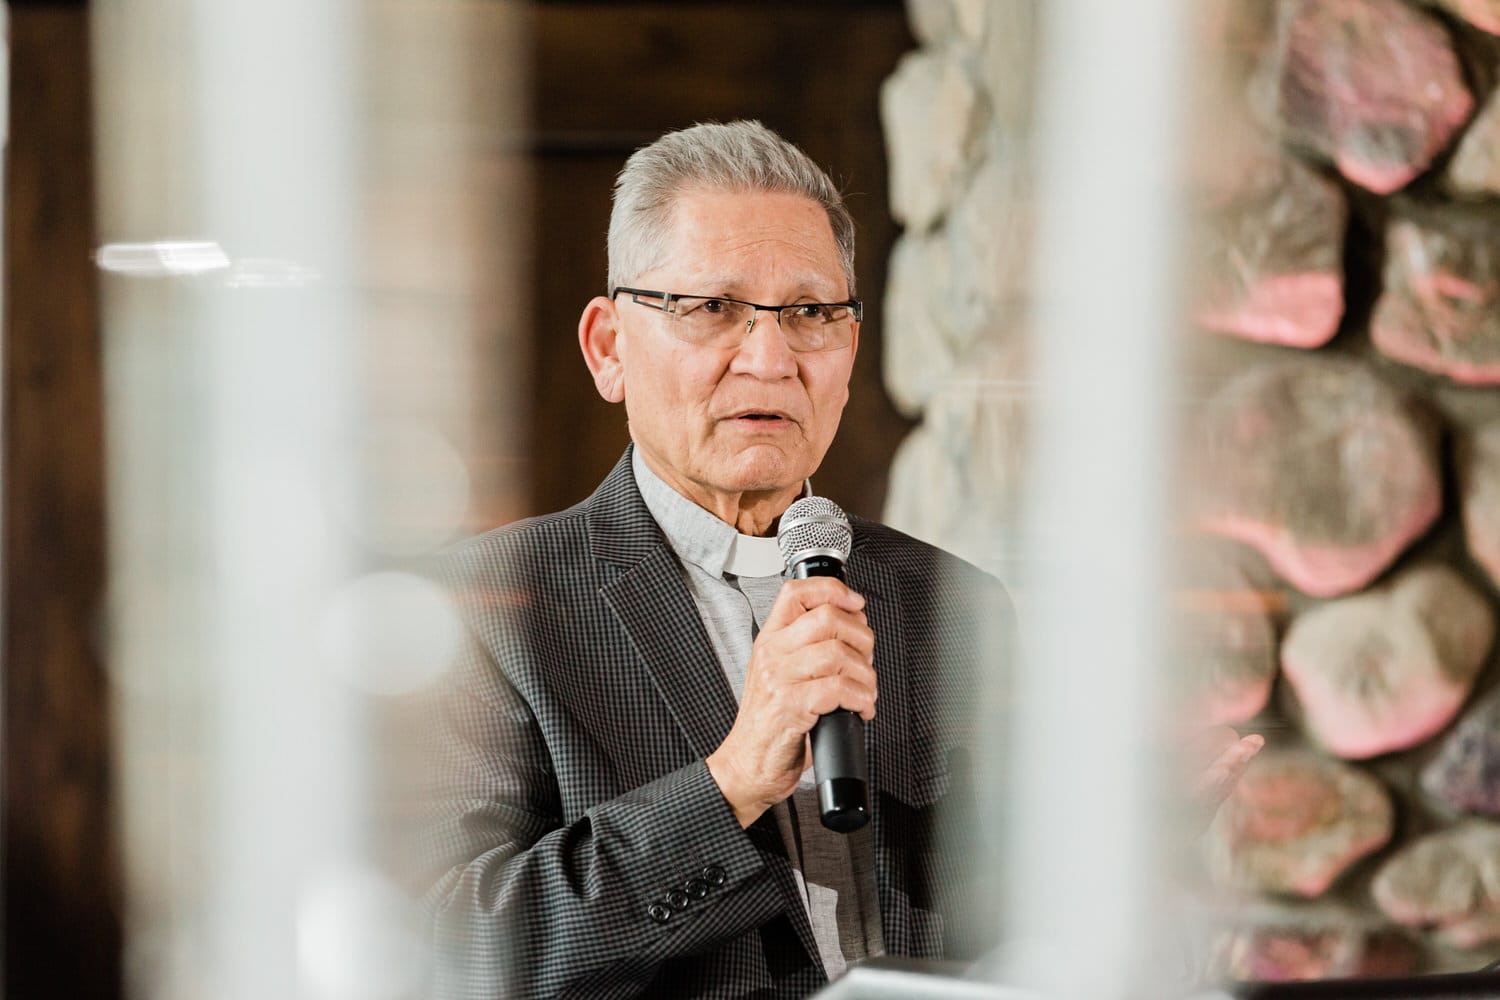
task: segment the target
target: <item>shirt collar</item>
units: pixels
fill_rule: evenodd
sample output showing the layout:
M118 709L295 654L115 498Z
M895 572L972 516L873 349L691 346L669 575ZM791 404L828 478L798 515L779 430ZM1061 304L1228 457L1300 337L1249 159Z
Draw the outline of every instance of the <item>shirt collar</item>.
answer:
M721 577L726 573L748 577L779 576L784 570L784 561L775 538L745 535L677 492L651 470L638 449L632 447L632 469L637 486L648 509L681 559L702 569L712 577ZM804 480L803 496L811 495L810 481Z

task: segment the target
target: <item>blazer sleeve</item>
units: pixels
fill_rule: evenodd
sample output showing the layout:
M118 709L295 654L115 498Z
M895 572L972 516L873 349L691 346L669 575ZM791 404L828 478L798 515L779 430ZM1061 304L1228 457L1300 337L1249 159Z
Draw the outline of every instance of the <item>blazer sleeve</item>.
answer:
M423 849L435 882L426 899L432 920L436 995L443 997L631 996L645 991L662 964L675 957L709 950L768 921L784 908L761 849L739 825L701 759L564 821L555 759L531 710L482 643L472 638L441 692L431 699L426 714L432 785L422 829Z

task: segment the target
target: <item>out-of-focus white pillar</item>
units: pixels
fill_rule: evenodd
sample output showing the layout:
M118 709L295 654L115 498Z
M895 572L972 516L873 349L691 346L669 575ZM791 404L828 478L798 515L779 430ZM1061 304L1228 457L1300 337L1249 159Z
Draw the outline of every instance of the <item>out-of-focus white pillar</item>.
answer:
M1171 490L1172 342L1177 330L1177 171L1185 6L1178 0L1112 4L1082 0L1047 0L1045 11L1038 131L1039 238L1034 427L1026 514L1023 649L1016 685L1015 796L1008 809L1007 977L1049 996L1092 1000L1152 995L1162 884L1152 861L1159 823L1151 749L1156 733Z
M360 189L356 153L363 125L355 99L359 21L349 0L196 1L192 6L199 85L195 117L200 144L204 228L223 246L278 263L265 269L264 287L216 286L201 296L201 373L205 401L206 545L209 586L205 642L214 676L204 703L212 727L204 746L211 776L205 816L210 832L205 889L209 993L225 998L320 997L333 992L298 952L298 926L339 867L357 864L362 784L357 709L317 654L317 616L352 569L353 552L328 510L341 446L353 435L357 376L355 224ZM350 906L345 921L366 919Z
M387 1000L420 995L426 960L413 899L396 887L407 867L386 853L393 839L383 791L404 765L385 720L385 699L421 688L448 664L457 635L451 609L411 565L507 506L494 479L496 423L524 412L509 373L524 369L524 353L494 333L497 298L517 331L514 253L520 234L493 231L502 218L525 230L518 197L525 169L502 137L518 128L520 16L507 5L461 0L106 0L93 5L108 433L111 577L109 661L115 686L126 897L126 987L132 997Z

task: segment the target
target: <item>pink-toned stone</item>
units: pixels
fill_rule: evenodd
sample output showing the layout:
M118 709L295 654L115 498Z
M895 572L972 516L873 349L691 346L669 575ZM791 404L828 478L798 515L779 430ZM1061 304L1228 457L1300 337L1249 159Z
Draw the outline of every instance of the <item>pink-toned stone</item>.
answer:
M1323 904L1309 907L1285 905L1253 913L1250 919L1217 935L1211 946L1206 978L1279 982L1335 978L1353 978L1402 975L1417 971L1422 956L1419 948L1406 932L1387 926L1380 926L1342 906Z
M1491 34L1500 34L1500 0L1426 0L1430 4L1445 9L1478 28Z
M1446 738L1438 755L1421 772L1421 785L1429 795L1456 810L1500 817L1500 689L1496 689L1469 710Z
M1449 191L1457 195L1484 198L1500 194L1500 88L1491 93L1465 132L1450 162L1445 177L1445 184Z
M1299 162L1272 149L1261 149L1238 159L1234 189L1214 194L1206 205L1201 224L1203 244L1199 253L1199 278L1195 319L1207 329L1256 341L1306 348L1321 346L1335 334L1343 311L1343 242L1348 210L1339 187Z
M1484 568L1495 585L1500 588L1500 422L1482 426L1463 442L1458 451L1457 461L1460 487L1462 517L1466 542L1470 555Z
M1306 593L1326 598L1366 586L1435 521L1441 506L1434 431L1412 415L1403 396L1354 360L1324 356L1312 356L1254 367L1223 386L1203 411L1200 461L1192 472L1196 499L1194 522L1203 529L1241 541L1257 549L1283 578Z
M1177 639L1181 664L1176 673L1183 685L1184 715L1196 725L1213 726L1243 722L1260 712L1267 704L1277 667L1276 642L1271 596L1252 585L1243 570L1227 560L1203 558L1194 569L1191 585L1179 591Z
M1315 897L1323 892L1356 860L1385 844L1391 836L1393 816L1390 799L1380 782L1349 764L1308 752L1263 751L1250 764L1231 796L1223 803L1205 838L1209 869L1220 883L1240 888Z
M1379 194L1401 189L1430 165L1470 116L1474 104L1446 29L1437 19L1398 0L1285 0L1279 5L1275 39L1252 84L1252 105L1263 120L1286 137L1329 158L1345 177Z
M1500 218L1470 206L1433 213L1423 219L1407 218L1394 221L1387 232L1384 286L1371 321L1371 338L1380 351L1395 360L1469 384L1500 384Z
M1500 939L1500 824L1472 820L1422 838L1395 853L1381 868L1372 883L1372 892L1379 907L1395 921L1414 928L1435 928L1439 941L1458 948L1473 948Z
M1345 758L1361 759L1416 745L1435 734L1450 722L1466 698L1494 640L1495 617L1487 602L1450 567L1426 564L1405 571L1378 588L1317 607L1294 619L1281 646L1281 666L1305 713L1304 728L1325 747Z

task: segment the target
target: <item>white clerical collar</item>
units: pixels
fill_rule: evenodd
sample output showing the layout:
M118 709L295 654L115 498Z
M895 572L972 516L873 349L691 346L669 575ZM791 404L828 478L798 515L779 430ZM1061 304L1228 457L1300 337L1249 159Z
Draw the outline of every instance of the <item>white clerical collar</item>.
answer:
M728 572L737 576L756 577L780 575L786 567L775 537L763 537L741 534L728 524L679 493L658 477L642 457L640 451L632 445L632 469L637 486L647 507L680 558L701 568L712 576L719 577ZM811 495L810 481L804 480L803 496Z
M724 572L738 576L749 577L780 575L785 569L785 561L775 537L750 536L736 532L724 560Z

